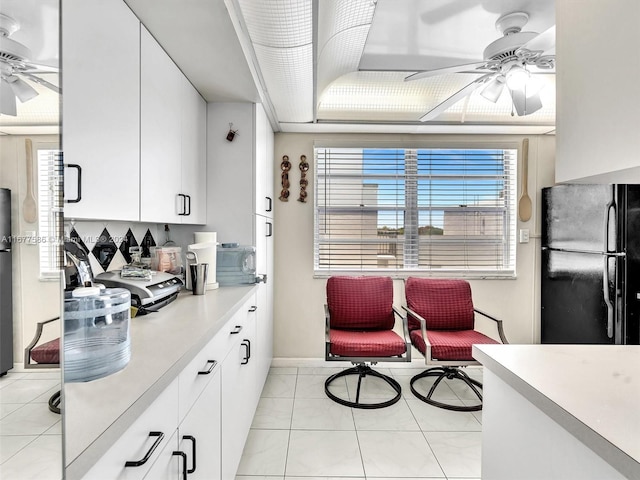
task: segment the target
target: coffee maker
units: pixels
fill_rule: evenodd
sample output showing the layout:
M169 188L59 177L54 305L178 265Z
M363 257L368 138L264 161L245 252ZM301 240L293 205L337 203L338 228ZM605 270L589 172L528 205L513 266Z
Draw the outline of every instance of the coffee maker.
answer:
M65 240L64 244L65 256L64 275L65 273L65 291L69 291L79 287L93 286L93 275L88 256L88 252L77 242L70 240Z

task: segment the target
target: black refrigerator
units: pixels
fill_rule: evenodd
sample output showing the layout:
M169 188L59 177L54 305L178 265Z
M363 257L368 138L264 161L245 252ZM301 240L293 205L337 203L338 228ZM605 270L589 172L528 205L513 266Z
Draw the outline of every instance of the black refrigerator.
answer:
M11 241L11 190L0 187L0 376L5 375L9 369L13 368L13 329L12 284L12 264Z
M541 324L541 342L549 344L640 344L639 322L640 310L640 185L601 185L568 184L542 189Z

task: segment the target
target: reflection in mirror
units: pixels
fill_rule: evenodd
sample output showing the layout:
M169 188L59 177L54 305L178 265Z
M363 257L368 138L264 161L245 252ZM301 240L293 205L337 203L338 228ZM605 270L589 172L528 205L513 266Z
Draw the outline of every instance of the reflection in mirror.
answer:
M59 4L58 0L2 0L0 7L0 29L8 35L1 44L0 65L2 72L0 84L0 190L9 201L0 201L0 235L5 241L0 242L0 356L2 363L0 374L0 468L2 478L59 480L63 477L62 444L62 418L60 401L61 379L59 364L60 313L61 307L60 246L61 210L55 206L60 199L61 176L58 171L60 142L59 133Z

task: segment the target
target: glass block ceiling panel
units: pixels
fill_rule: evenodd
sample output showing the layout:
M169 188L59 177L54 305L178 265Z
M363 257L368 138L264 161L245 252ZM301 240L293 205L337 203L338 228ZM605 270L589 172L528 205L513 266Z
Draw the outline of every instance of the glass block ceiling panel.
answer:
M318 104L318 119L322 121L331 121L416 122L423 115L469 83L481 75L475 74L457 74L443 75L405 83L406 72L355 72L342 76L331 84L320 97ZM539 75L545 86L540 92L543 108L534 114L520 117L512 114L512 105L510 95L506 90L495 104L480 96L481 87L469 96L467 102L464 98L438 117L435 122L452 122L516 124L529 124L552 125L555 120L555 75Z

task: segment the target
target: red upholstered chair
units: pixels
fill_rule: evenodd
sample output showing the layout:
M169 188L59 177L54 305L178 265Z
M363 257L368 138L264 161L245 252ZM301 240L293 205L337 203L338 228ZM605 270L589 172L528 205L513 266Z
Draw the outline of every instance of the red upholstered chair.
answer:
M349 361L355 366L330 376L325 383L325 391L328 397L345 406L369 409L389 406L397 402L401 397L401 387L396 380L371 368L367 363L374 364L380 361L410 361L410 345L406 320L398 310L393 307L393 283L390 277L357 277L335 276L328 279L326 287L327 301L325 306L326 328L326 349L325 360L330 361ZM383 379L393 389L395 395L391 400L375 403L360 402L361 381L368 375ZM348 375L358 375L358 381L355 401L346 400L335 395L328 388L334 380ZM402 321L404 338L393 331L396 314Z
M410 382L411 390L415 396L427 403L442 408L459 411L474 411L482 409L482 384L469 376L458 367L480 364L472 356L472 344L500 343L474 329L475 317L476 313L496 322L498 334L503 343L508 343L504 335L502 321L474 308L470 286L467 281L457 279L409 278L405 281L406 310L408 314L408 326L412 343L425 357L426 365L437 365L413 377ZM471 406L461 406L446 404L432 398L434 392L444 378L451 380L456 379L463 381L479 399L479 403ZM415 382L426 377L437 377L426 396L418 392L414 386Z
M60 319L57 317L52 319L37 323L37 329L33 339L25 349L24 358L24 369L51 368L58 368L60 365L60 337L38 345L44 330L44 326ZM50 411L60 414L61 391L57 391L49 399L48 403Z

